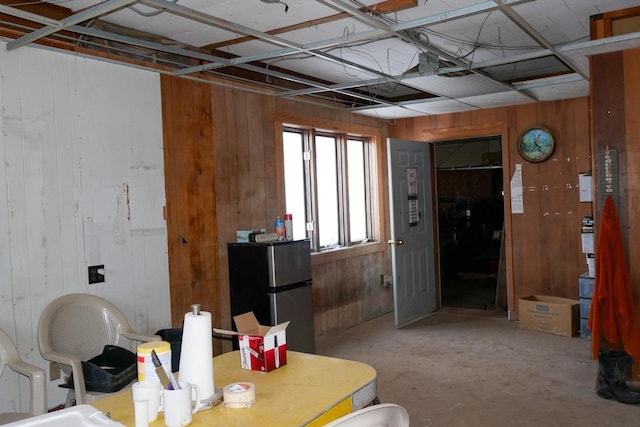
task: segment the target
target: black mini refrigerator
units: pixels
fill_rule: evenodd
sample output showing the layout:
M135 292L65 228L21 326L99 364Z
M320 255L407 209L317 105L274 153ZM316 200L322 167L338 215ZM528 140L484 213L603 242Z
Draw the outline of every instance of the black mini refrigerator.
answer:
M253 243L228 243L228 254L231 313L232 317L252 310L260 324L273 326L290 320L286 333L287 337L287 349L300 352L315 353L314 315L311 267L310 244L308 240ZM231 318L235 331L235 324Z

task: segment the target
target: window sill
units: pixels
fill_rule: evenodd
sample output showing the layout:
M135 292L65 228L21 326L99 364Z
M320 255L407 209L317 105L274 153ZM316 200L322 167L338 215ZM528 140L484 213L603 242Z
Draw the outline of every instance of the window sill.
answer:
M355 246L333 249L311 254L312 260L312 265L315 266L329 263L345 259L366 255L373 253L385 251L387 246L385 243L377 242L373 242Z

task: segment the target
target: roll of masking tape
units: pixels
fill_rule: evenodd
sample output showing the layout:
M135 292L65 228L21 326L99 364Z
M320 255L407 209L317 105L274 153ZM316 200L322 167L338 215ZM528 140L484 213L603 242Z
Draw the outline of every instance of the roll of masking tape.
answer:
M253 404L255 400L255 388L254 384L246 382L240 382L238 383L233 383L228 385L223 388L223 398L224 406L230 408L250 408Z

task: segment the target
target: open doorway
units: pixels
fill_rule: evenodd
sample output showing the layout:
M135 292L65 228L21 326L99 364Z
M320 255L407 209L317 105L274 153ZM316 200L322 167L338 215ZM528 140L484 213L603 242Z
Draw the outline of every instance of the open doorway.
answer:
M501 291L501 256L503 249L504 203L501 136L439 142L435 144L436 186L438 210L438 228L439 236L442 307L502 310L507 308L502 306Z

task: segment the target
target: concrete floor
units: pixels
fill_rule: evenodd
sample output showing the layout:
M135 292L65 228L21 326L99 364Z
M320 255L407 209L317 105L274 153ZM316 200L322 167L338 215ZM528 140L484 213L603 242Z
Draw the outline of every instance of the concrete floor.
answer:
M454 308L445 308L427 318L401 329L395 329L392 312L338 334L326 335L317 340L317 353L361 361L376 368L378 393L381 402L391 402L403 405L411 416L411 427L486 426L550 427L555 426L628 426L640 424L640 405L626 405L599 397L593 392L598 362L590 358L590 341L519 329L518 322L506 320L504 313Z

